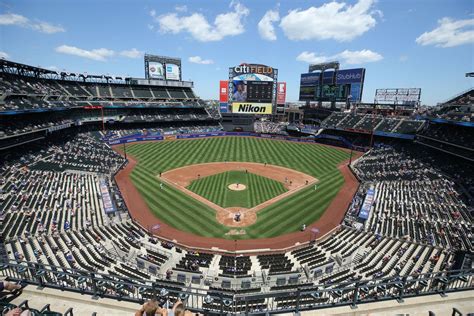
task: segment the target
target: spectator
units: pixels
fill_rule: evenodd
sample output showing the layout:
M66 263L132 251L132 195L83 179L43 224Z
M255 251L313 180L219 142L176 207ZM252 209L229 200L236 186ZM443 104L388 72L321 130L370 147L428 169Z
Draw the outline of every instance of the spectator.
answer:
M182 316L193 315L193 313L185 309L184 304L181 302L183 301L178 300L174 305L172 309L174 316Z
M167 311L164 309L160 308L156 300L149 300L142 305L140 309L135 312L135 316L145 316L164 315L162 316L168 315Z
M21 289L22 288L20 284L16 284L12 282L6 281L0 281L0 292L2 292L5 290L10 291L8 292L13 292Z

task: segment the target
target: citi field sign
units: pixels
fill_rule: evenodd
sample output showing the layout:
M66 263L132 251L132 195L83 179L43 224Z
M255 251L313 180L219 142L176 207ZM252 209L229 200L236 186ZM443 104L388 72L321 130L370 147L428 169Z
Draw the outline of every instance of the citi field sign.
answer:
M266 75L271 77L273 74L274 70L272 67L264 65L258 64L249 64L243 63L239 65L232 68L234 73L237 75L244 74L261 74Z

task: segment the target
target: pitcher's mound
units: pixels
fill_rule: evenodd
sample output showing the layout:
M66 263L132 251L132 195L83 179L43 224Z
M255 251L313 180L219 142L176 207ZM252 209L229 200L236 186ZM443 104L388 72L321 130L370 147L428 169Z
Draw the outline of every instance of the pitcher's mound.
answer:
M227 187L231 190L236 191L241 191L246 189L246 185L234 183L235 184L231 184Z

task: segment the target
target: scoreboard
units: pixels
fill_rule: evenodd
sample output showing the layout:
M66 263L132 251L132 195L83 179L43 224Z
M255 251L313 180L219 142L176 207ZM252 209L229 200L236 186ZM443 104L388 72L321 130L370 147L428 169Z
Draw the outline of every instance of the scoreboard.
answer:
M247 100L248 102L271 103L273 95L273 82L265 81L247 81Z
M230 104L229 108L233 114L268 115L273 114L277 104L277 90L278 70L270 66L259 64L240 63L242 64L229 68L229 76L227 93L228 97L226 101Z

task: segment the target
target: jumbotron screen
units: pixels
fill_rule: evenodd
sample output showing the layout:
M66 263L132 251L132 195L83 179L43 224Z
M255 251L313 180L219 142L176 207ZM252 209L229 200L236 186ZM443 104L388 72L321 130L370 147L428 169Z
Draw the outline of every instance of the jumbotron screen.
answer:
M245 114L272 114L274 105L276 105L276 96L277 70L269 66L257 64L248 64L244 63L237 66L229 68L228 102L232 104L232 113Z
M355 102L361 102L363 87L365 76L365 68L357 68L355 69L348 69L333 71L306 73L301 75L299 101L329 101L344 102L348 100Z
M272 102L273 82L255 81L247 81L247 101L252 102L268 103Z

